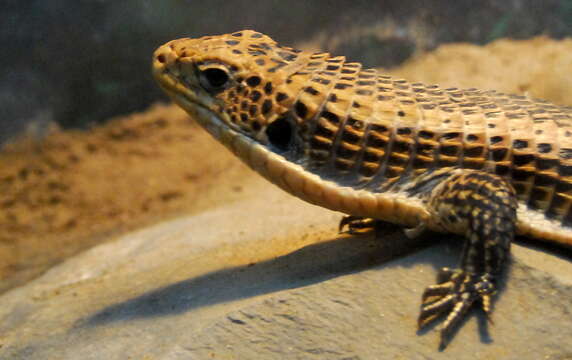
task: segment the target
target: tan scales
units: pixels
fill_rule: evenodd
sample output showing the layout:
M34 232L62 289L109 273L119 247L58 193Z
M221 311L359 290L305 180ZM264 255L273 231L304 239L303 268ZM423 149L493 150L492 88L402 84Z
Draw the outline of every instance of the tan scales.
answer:
M445 346L451 331L474 302L479 304L489 315L491 298L495 290L495 277L501 271L514 233L572 247L572 110L527 97L473 89L442 88L394 78L326 53L309 53L278 45L268 37L252 30L225 35L172 41L155 51L153 72L161 87L182 107L191 114L215 137L261 175L290 193L311 203L352 215L343 219L340 225L355 233L373 225L372 219L392 222L405 226L410 236L426 229L463 235L467 238L460 270L443 269L441 284L427 288L418 325L422 326L441 316L446 317L442 330L441 346Z

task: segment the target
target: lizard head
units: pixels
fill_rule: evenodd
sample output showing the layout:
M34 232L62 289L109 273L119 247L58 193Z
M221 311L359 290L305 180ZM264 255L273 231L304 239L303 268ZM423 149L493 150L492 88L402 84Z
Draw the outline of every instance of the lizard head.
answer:
M304 79L297 80L294 75L316 56L279 45L269 37L257 32L246 30L226 35L212 36L194 39L186 38L171 41L161 46L155 51L153 59L153 74L162 89L180 106L196 118L211 134L224 143L228 140L228 133L238 134L264 146L277 153L300 153L300 143L296 123L301 121L299 116L291 116L298 90L296 84Z

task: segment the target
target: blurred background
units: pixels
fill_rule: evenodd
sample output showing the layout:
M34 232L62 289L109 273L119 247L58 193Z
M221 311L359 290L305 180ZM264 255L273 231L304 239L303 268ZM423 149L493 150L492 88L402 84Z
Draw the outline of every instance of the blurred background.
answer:
M248 28L268 34L279 42L299 46L306 43L372 66L393 67L415 55L435 48L443 43L460 42L484 44L499 38L526 39L538 34L560 39L572 33L572 0L460 0L450 1L428 0L324 0L302 1L254 0L122 0L73 0L29 1L3 0L0 4L0 41L3 55L0 60L0 144L25 130L32 135L42 135L52 122L64 128L81 128L103 122L111 117L145 109L156 100L164 98L149 76L150 56L156 47L170 39L225 33Z

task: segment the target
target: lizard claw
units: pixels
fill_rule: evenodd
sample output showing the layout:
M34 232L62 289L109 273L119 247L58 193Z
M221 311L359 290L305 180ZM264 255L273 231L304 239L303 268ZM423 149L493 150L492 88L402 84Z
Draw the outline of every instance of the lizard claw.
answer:
M418 225L412 228L406 228L404 229L404 233L409 239L413 239L417 238L426 231L426 224L422 222L421 221Z
M488 320L492 323L491 316L491 297L495 291L495 287L493 281L492 276L487 274L481 275L468 274L461 270L452 270L444 267L439 276L437 285L429 286L422 295L422 302L420 314L418 320L419 330L440 317L446 316L440 330L441 336L440 349L444 349L447 345L450 337L453 331L469 309L475 302L479 302L486 315Z
M348 215L350 216L344 216L340 221L338 229L340 233L357 234L361 234L369 232L375 229L375 224L377 220L370 218ZM344 229L347 225L347 229L345 232Z

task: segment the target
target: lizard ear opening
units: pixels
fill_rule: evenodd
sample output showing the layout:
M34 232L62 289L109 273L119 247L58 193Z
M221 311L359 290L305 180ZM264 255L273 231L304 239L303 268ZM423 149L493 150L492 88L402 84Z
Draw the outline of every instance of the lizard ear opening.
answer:
M277 119L267 126L265 131L267 137L270 144L280 151L284 152L289 150L292 144L293 132L292 125L288 119L287 115Z

